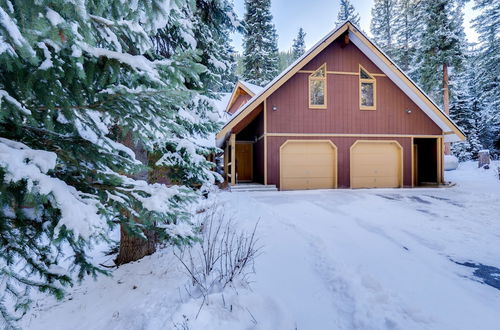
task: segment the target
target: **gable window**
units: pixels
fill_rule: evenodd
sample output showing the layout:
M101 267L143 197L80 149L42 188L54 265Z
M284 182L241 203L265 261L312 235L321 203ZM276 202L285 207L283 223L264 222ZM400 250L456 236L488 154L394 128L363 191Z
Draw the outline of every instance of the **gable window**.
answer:
M360 103L360 110L376 110L376 81L374 77L368 73L368 71L361 66L359 68L359 81Z
M327 86L327 82L326 63L319 68L309 76L309 108L318 109L324 109L327 107L326 96Z

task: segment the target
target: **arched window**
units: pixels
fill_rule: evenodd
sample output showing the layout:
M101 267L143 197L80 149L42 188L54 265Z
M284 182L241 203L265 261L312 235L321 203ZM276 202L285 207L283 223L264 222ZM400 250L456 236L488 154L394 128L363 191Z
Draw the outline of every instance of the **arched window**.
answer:
M374 77L368 73L369 72L360 65L359 68L359 81L360 103L360 110L376 110L376 81Z
M327 106L327 76L326 63L319 68L309 76L309 108L318 109L325 109Z

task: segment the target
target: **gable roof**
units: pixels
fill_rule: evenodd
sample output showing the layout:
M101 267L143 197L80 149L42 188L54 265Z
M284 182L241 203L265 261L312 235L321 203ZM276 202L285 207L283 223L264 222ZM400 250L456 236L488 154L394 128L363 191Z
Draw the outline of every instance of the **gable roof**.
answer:
M231 107L234 103L239 95L239 90L241 90L245 93L252 97L256 94L262 92L263 88L263 87L258 86L242 80L238 80L238 81L233 89L233 90L230 97L229 102L228 101L225 108L225 112L228 112Z
M231 119L222 128L216 136L218 145L222 144L226 138L231 132L232 128L248 115L261 103L288 80L313 58L343 34L348 33L350 40L376 65L418 106L443 130L446 142L453 142L465 139L465 135L460 129L415 83L381 50L374 44L356 27L349 21L344 22L329 33L304 54L300 57L268 84L259 92L252 96L250 100L234 113Z

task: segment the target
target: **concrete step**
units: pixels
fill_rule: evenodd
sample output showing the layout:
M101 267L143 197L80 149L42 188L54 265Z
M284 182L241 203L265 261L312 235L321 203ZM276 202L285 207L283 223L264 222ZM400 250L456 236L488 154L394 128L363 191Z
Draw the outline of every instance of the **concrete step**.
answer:
M238 185L232 186L230 187L230 191L235 192L257 192L274 191L278 191L276 185L272 185L252 184L240 184Z

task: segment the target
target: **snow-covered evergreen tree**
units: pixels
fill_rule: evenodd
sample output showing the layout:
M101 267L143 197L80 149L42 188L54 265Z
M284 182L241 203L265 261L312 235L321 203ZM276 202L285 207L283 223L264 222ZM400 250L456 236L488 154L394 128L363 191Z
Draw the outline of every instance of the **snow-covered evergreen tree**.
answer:
M483 148L478 135L478 126L479 118L477 110L477 105L474 101L472 94L473 90L472 88L473 82L476 77L475 72L470 66L470 62L466 61L467 64L464 70L458 72L451 77L453 82L451 86L452 93L450 103L450 116L454 121L464 132L466 136L466 140L452 144L452 150L454 155L458 157L460 161L464 161L476 158L479 151Z
M292 54L293 60L297 59L305 53L305 38L306 34L303 29L304 28L300 27L297 36L293 41L292 50Z
M0 152L0 193L0 327L9 326L29 307L29 290L34 287L61 297L64 285L72 284L72 271L80 278L104 272L93 264L87 253L93 242L106 238L109 226L117 222L123 224L129 232L144 236L143 229L155 227L159 237L178 243L187 242L193 237L186 205L198 195L190 186L213 182L216 178L204 156L211 150L198 141L218 128L208 97L198 91L204 91L203 81L210 81L196 47L197 26L192 21L192 14L197 10L194 3L177 0L154 0L135 2L126 5L120 0L93 0L70 2L53 0L25 1L1 0L0 8ZM146 168L136 157L133 151L120 142L127 140L141 145L146 151L161 151L160 165L166 166L173 181L185 185L169 187L133 179L129 176ZM151 36L171 26L170 56L162 56L155 52Z
M272 23L271 4L271 0L245 0L245 11L244 26L245 30L244 37L244 44L243 63L244 67L243 78L249 82L258 85L263 86L270 82L279 72L279 55L277 43L277 33L274 24Z
M359 26L360 20L359 14L357 12L350 0L340 0L340 6L339 11L337 15L337 19L335 24L338 26L338 25L342 24L347 20L349 20L357 26Z
M463 15L461 9L461 4L456 1L442 0L421 0L419 18L424 26L422 31L419 36L417 55L417 64L418 68L417 77L419 84L427 94L428 94L439 104L443 105L443 93L446 92L446 83L447 77L443 76L446 71L460 70L464 61L465 43L465 35L463 29Z
M392 58L404 72L408 74L415 80L416 80L415 70L417 65L414 65L416 50L418 45L418 33L415 32L423 29L422 24L418 17L418 0L397 0L396 18L394 28L395 36L394 34L395 41L392 53Z
M394 53L394 44L396 29L395 31L397 15L397 0L375 0L374 5L371 11L372 17L370 27L374 42L388 55L392 57Z
M479 35L479 46L478 53L474 61L474 69L477 73L477 78L475 81L476 99L480 113L481 119L480 124L481 140L485 147L491 149L492 154L494 150L500 150L500 46L500 1L475 0L475 9L481 12L474 21L474 26Z
M201 51L201 63L206 66L208 70L201 74L205 88L212 92L231 92L237 80L236 73L236 69L235 52L231 44L230 34L236 30L237 19L233 9L233 5L232 1L224 0L212 1L214 0L196 0L195 20L195 32L194 36L197 43L197 49Z

